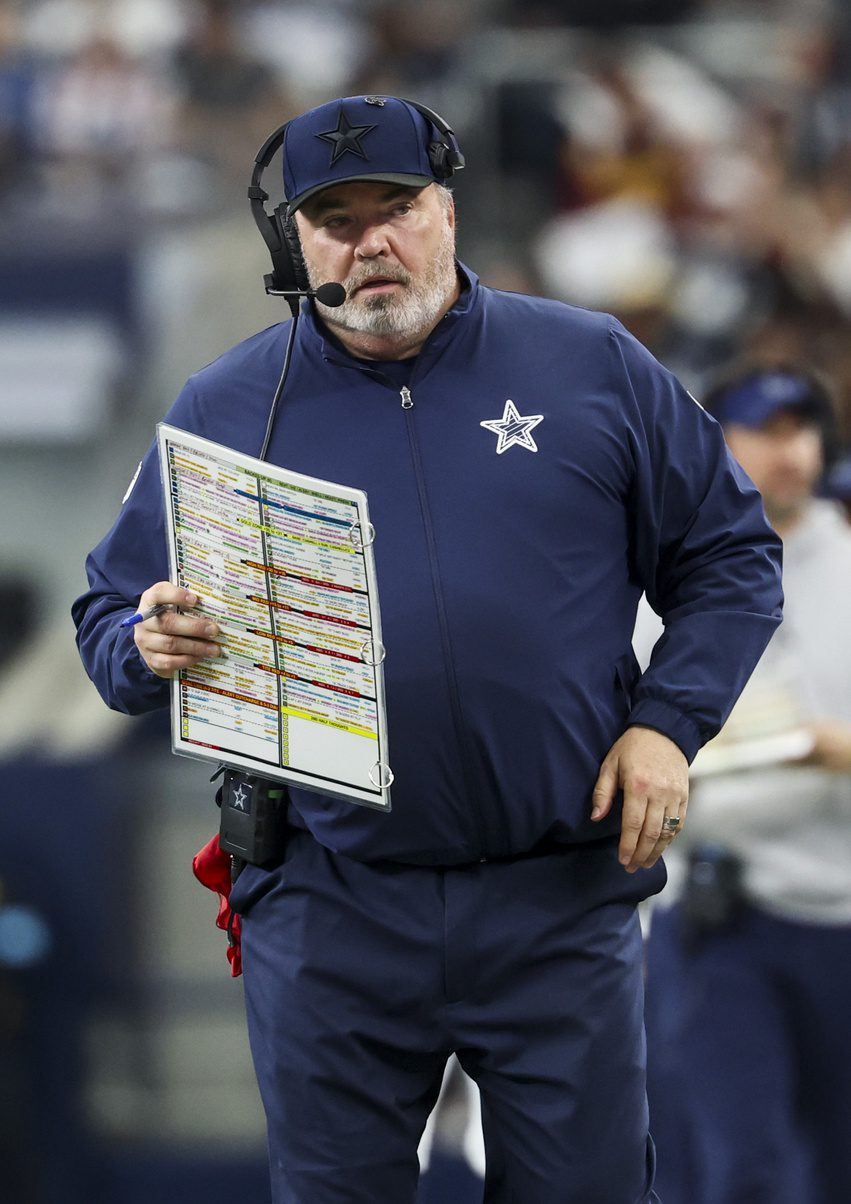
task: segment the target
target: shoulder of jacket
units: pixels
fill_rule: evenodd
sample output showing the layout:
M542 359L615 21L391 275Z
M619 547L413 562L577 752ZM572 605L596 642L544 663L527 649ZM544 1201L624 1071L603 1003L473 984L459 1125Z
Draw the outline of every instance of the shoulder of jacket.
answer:
M481 285L480 291L486 304L516 320L539 321L549 325L605 337L613 325L619 327L617 320L607 313L583 308L560 300L529 294L506 291Z
M288 321L275 324L246 338L228 349L215 359L192 374L189 378L188 384L204 388L226 381L235 376L243 374L248 364L255 364L259 366L268 354L284 346L289 325Z

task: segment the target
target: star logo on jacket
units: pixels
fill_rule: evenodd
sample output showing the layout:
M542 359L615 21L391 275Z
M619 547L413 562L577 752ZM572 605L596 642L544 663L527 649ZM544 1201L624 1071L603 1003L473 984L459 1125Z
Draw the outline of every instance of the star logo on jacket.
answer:
M352 126L348 120L345 113L341 110L336 129L314 135L332 144L332 152L329 166L333 166L341 157L344 153L349 152L365 160L369 159L360 143L363 138L377 127L374 125Z
M522 416L518 411L513 400L509 399L505 402L502 418L482 421L479 425L497 434L496 454L500 455L515 445L537 453L538 447L530 432L545 418L542 414L527 416Z

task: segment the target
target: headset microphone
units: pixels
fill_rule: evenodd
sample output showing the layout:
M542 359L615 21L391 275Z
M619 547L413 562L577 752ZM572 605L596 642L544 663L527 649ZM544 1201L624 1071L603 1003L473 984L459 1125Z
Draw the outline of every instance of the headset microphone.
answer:
M303 297L314 298L327 307L335 308L340 306L345 302L347 295L343 285L335 282L328 282L315 289L278 289L271 287L267 288L267 292L271 295L289 298L299 298Z

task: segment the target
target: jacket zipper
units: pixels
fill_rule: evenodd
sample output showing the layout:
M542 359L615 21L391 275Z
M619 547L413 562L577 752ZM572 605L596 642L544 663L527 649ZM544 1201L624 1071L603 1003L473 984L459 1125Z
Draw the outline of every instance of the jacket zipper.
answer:
M424 529L444 658L444 664L449 690L450 704L462 768L462 778L473 819L480 853L486 848L484 819L478 803L470 762L463 709L455 670L452 644L444 601L438 562L436 541L431 517L419 444L412 412L414 405L410 390L406 385L400 391L402 408L407 411L406 418L407 431Z

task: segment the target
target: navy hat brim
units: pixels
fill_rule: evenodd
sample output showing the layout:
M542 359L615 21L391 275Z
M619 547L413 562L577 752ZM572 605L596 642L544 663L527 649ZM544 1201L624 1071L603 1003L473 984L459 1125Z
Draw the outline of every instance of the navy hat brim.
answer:
M817 424L824 420L826 404L814 390L811 381L802 374L784 370L768 370L750 374L724 387L708 406L710 412L723 426L736 425L758 430L779 414L789 412L795 413L803 420Z
M287 213L290 217L309 200L320 193L340 185L356 182L368 182L397 184L401 186L421 189L435 182L434 176L380 172L378 173L361 173L332 180L306 190L298 196L287 202Z

